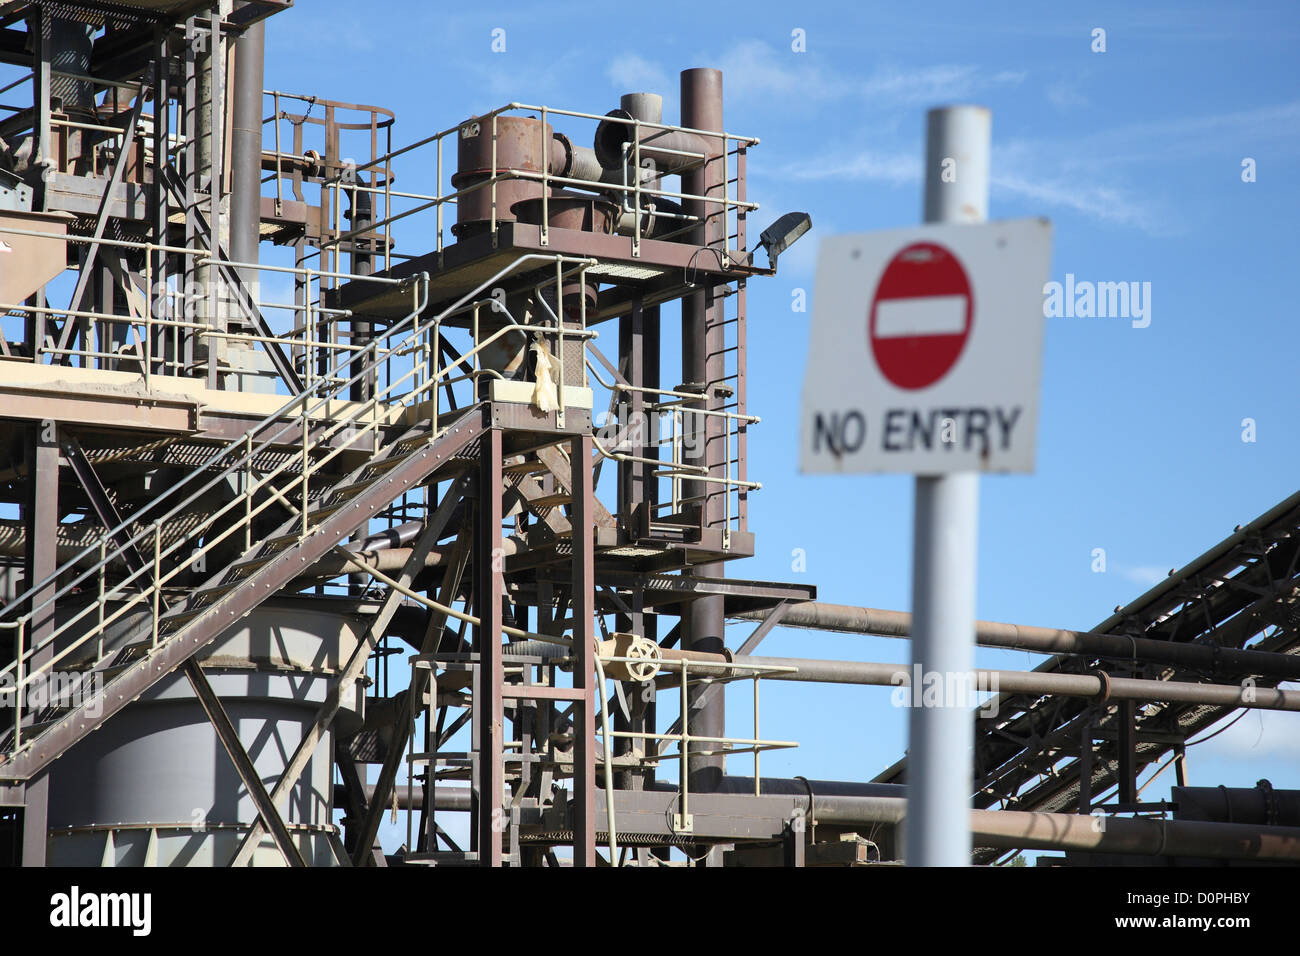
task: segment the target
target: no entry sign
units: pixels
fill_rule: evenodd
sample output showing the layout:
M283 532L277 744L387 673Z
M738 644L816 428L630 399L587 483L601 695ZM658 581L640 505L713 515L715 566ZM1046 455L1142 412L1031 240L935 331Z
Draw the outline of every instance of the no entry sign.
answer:
M1050 264L1050 223L1034 219L969 225L932 225L887 232L824 239L819 256L810 348L802 405L801 470L808 473L851 472L903 472L937 474L959 471L1033 471L1043 331L1042 291Z
M871 306L869 327L872 352L882 373L892 384L904 389L924 389L941 379L954 366L970 336L973 305L969 278L957 257L948 249L932 242L919 242L906 246L891 259L879 279Z

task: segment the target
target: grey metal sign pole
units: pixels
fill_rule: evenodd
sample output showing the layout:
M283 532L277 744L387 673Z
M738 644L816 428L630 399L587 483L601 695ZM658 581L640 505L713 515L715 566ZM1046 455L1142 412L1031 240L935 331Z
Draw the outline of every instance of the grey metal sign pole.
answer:
M913 690L913 707L910 713L908 769L909 807L906 822L906 861L911 866L967 866L971 855L970 804L972 785L972 702L967 693L953 693L953 688L971 689L969 678L973 665L979 474L956 473L916 477L913 571L913 673L936 683L938 707L930 694ZM991 113L981 106L956 106L930 110L927 119L924 213L925 222L976 223L987 220Z

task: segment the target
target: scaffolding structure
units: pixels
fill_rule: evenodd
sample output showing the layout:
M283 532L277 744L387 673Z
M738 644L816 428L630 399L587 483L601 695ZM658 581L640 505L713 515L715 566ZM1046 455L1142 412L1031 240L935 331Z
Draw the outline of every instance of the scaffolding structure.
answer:
M726 131L720 71L683 71L680 123L665 123L660 96L631 92L609 113L512 102L403 145L391 110L263 88L263 23L289 2L21 2L0 3L0 61L17 71L0 89L0 500L12 509L0 524L0 859L24 863L287 865L853 865L900 860L906 761L865 783L762 777L761 753L796 745L761 734L759 685L766 680L897 684L888 667L753 656L775 625L906 636L909 623L879 612L817 603L814 586L729 578L725 562L756 553L747 504L760 487L747 468L746 283L776 275L779 221L755 241L745 171L757 138ZM1044 827L1071 813L1167 814L1167 806L1138 803L1137 775L1165 756L1179 769L1187 740L1242 707L1300 708L1280 682L1297 677L1300 495L1285 502L1086 635L978 625L980 640L1059 654L1030 675L1005 675L997 717L976 715L976 861L990 863L1023 848L1202 858L1300 859L1293 813L1231 823L1201 816L1152 845L1143 818L1088 832ZM199 726L222 766L194 820L180 796L164 809L131 808L138 791L79 802L68 793L144 745L156 720L172 735L144 756L154 789L182 788ZM753 727L727 731L722 694L732 681L753 686ZM406 809L406 845L386 854L377 841L385 813ZM664 307L680 308L680 369L665 369L665 346ZM456 838L446 816L469 814L468 844ZM190 707L194 718L158 717L165 701ZM752 777L728 774L729 757L752 761ZM727 641L727 622L751 625L741 642Z

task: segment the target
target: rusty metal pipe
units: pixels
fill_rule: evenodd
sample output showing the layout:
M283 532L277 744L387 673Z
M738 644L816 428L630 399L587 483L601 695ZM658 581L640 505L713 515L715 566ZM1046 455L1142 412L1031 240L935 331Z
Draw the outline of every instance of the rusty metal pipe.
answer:
M594 184L600 182L604 171L592 148L579 146L563 133L555 132L552 139L548 170L551 175L590 181Z
M233 100L231 142L230 257L237 262L258 262L260 237L260 210L263 122L264 38L265 23L260 20L245 29L235 44L235 65L231 94ZM246 269L243 276L245 283L255 288L259 277L256 270Z
M974 846L1004 849L1071 850L1151 856L1169 856L1255 860L1300 860L1300 828L1116 817L1106 817L1102 827L1089 815L1001 810L971 810L971 827ZM899 825L906 819L907 799L892 797L814 796L812 817L817 823L840 826L879 823Z
M678 174L684 169L698 166L717 152L719 141L678 130L664 130L651 127L636 127L630 122L634 117L629 110L621 108L606 113L609 118L598 125L594 140L594 155L605 170L618 171L631 155L631 149L624 153L624 147L634 141L636 130L640 130L640 160L651 160L658 175Z
M438 811L468 812L470 808L470 788L458 786L440 786L434 788L434 809ZM397 801L399 809L407 809L422 810L424 805L423 785L416 786L408 799L407 787L400 783L394 788L397 792ZM346 807L345 790L340 784L334 787L334 803L336 807ZM373 784L364 784L363 788L367 805L373 801L376 788Z
M1101 658L1154 661L1202 669L1225 669L1270 676L1300 678L1300 656L1191 643L1178 643L1153 639L984 621L976 621L976 642L982 646L1024 650L1047 654L1081 654ZM912 615L902 612L817 602L790 606L783 614L779 626L908 639L912 632ZM734 618L762 621L767 611L735 613Z
M1071 674L1036 671L999 670L976 668L970 672L972 681L964 690L1006 694L1053 695L1084 698L1192 703L1241 708L1300 711L1300 692L1275 688L1114 677L1102 674ZM765 679L785 681L911 687L912 669L908 664L793 658L736 656L703 653L689 672L705 678L751 673L754 666L791 668L795 669L769 673ZM665 673L656 679L658 687L678 686L679 676ZM914 692L924 695L924 687Z

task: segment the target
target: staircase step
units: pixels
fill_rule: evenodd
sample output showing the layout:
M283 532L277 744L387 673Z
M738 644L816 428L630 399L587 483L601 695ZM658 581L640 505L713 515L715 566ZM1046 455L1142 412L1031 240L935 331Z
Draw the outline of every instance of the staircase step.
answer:
M402 455L395 455L390 457L375 459L367 464L366 468L372 470L386 470L406 460L406 456Z
M347 508L354 503L351 499L344 499L344 500L321 506L312 509L308 515L308 521L309 525L315 525L334 514Z
M544 474L549 473L549 468L544 464L538 461L526 461L508 464L503 467L502 471L504 475L511 476L524 476Z
M530 509L544 509L572 503L572 496L566 492L557 492L555 493L539 496L528 500L527 504Z
M430 437L429 432L424 431L420 433L403 437L394 442L388 447L396 449L407 449L430 443Z

